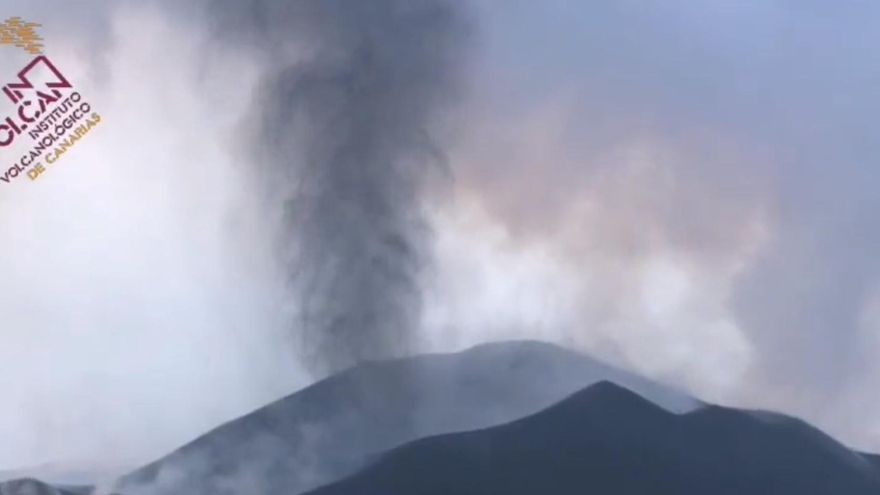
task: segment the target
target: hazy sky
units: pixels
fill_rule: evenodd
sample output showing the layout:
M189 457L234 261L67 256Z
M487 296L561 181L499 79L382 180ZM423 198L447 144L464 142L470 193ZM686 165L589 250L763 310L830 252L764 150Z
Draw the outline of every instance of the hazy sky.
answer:
M506 338L538 338L561 342L722 403L778 409L808 419L852 445L880 452L880 332L878 147L873 119L880 108L880 3L865 1L473 1L469 4L474 30L465 47L466 80L459 102L438 125L453 177L428 198L436 261L427 276L422 329L414 329L423 350L453 350L481 341ZM42 22L47 53L102 115L102 122L40 180L0 184L0 274L0 395L0 469L52 462L101 467L147 461L202 432L309 382L289 332L291 301L276 259L279 210L259 199L260 179L243 137L254 127L247 117L264 60L243 47L213 39L197 5L183 9L170 3L86 2L76 11L63 2L11 1L0 14ZM1 46L0 73L7 81L30 58L19 50Z

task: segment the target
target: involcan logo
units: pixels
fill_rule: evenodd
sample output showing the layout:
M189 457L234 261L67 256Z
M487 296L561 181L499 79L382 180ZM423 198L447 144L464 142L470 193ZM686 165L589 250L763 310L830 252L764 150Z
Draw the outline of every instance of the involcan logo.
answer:
M9 110L0 109L0 115L9 115L4 118L0 117L0 153L4 157L12 155L16 161L2 172L0 180L4 184L10 184L15 180L26 175L32 180L36 180L58 163L76 144L101 122L101 117L58 68L43 52L43 41L36 29L40 24L25 21L18 17L13 17L0 24L0 47L18 48L36 56L2 87L1 101L7 100L12 104Z

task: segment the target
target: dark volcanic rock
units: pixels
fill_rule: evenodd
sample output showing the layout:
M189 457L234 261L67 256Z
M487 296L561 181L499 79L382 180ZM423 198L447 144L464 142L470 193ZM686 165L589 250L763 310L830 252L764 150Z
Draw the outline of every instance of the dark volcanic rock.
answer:
M309 495L532 495L537 494L692 495L880 495L880 474L866 457L853 452L803 422L780 415L711 406L683 414L673 414L623 388L607 382L587 388L555 406L530 417L490 429L427 438L393 450L374 465L349 478L314 491Z
M79 491L73 490L61 489L35 479L28 478L11 480L0 483L0 495L79 495Z
M458 354L424 356L360 366L332 377L212 431L166 457L121 479L117 489L127 495L150 494L208 495L274 493L297 494L356 472L380 453L424 436L489 427L517 419L552 405L585 386L607 378L626 385L671 409L692 409L698 404L692 399L570 351L552 345L530 342L487 344Z

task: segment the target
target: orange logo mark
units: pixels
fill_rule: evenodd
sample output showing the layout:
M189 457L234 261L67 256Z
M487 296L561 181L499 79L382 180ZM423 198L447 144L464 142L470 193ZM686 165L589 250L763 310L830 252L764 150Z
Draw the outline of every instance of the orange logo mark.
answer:
M41 24L23 21L20 17L13 17L8 19L0 25L0 45L13 45L23 49L29 53L35 55L41 55L43 49L42 38L36 33L35 27L41 27Z

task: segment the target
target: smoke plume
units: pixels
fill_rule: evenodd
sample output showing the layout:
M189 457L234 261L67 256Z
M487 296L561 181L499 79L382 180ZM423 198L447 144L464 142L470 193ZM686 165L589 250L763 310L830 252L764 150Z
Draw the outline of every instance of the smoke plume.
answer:
M222 4L222 35L257 45L272 69L265 74L255 112L258 130L257 151L274 189L284 204L285 241L291 269L291 282L298 295L298 324L302 350L315 371L333 370L361 361L405 353L420 316L420 275L429 257L427 228L420 200L430 179L443 176L444 156L430 135L431 122L453 92L464 23L452 2L438 0L383 0L367 2L348 0L276 2L254 0Z

